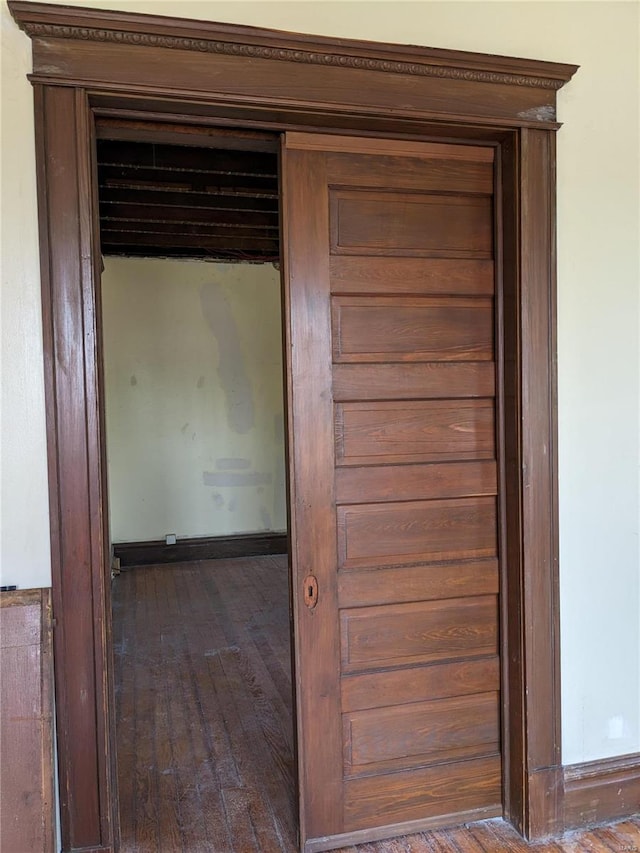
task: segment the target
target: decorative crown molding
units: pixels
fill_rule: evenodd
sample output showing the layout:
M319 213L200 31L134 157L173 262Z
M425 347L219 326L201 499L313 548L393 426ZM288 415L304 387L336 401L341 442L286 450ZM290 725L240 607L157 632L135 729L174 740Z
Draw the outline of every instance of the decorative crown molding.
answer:
M21 27L30 38L54 38L136 45L235 56L327 66L427 77L445 78L473 82L489 83L557 90L565 84L565 79L512 74L502 72L425 63L413 63L345 54L266 46L245 43L130 31L27 21L20 21Z

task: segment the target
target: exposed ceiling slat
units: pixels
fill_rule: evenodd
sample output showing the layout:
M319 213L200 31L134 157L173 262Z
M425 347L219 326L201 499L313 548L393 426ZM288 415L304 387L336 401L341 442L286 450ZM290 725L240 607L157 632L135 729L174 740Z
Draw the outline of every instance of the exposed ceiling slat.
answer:
M98 146L99 162L104 165L116 165L157 169L180 170L226 174L251 175L277 179L277 161L273 155L255 152L248 153L152 144L141 144L135 145L127 142L99 141Z
M151 220L135 219L131 220L121 219L112 220L104 219L103 233L127 232L132 233L154 233L170 235L177 237L181 235L200 235L204 237L217 236L221 238L238 236L243 239L261 238L278 241L278 229L242 227L231 224L220 223L209 226L201 223L161 222Z
M186 257L234 260L277 260L279 256L278 170L276 153L224 149L184 147L158 143L98 140L98 165L102 253L148 257Z
M279 135L269 132L232 128L213 127L194 124L176 124L169 121L155 121L121 118L121 111L116 118L110 110L103 109L96 119L96 132L98 139L113 140L125 140L138 143L143 142L158 144L244 151L277 153L279 146Z
M187 206L175 206L157 205L149 206L133 203L109 203L101 202L100 207L101 218L105 221L124 220L183 223L199 223L209 226L223 225L244 228L261 228L277 230L279 226L277 213L204 209Z
M181 186L192 186L196 189L222 188L244 190L252 189L277 192L277 180L271 177L262 177L251 175L224 174L207 171L199 171L180 169L141 167L100 165L99 170L99 179L101 183L112 180L127 181L134 183L147 182L153 184L160 182L169 189L173 182Z
M202 250L221 249L230 249L251 251L272 252L277 254L279 245L277 240L252 237L222 236L217 237L197 235L167 234L152 232L113 232L108 229L103 229L103 245L115 245L134 242L142 246L160 246L182 248L194 248Z
M183 207L188 205L190 209L213 210L225 210L243 212L271 212L277 219L278 213L278 205L277 194L256 196L233 195L206 193L168 191L154 188L136 189L100 186L100 204L127 203L149 206L170 206Z
M261 263L269 262L276 263L280 260L277 252L271 252L225 249L198 250L197 248L189 247L185 248L156 246L151 247L132 244L105 245L102 253L107 256L173 259L182 259L186 260L195 259L214 262L226 262Z

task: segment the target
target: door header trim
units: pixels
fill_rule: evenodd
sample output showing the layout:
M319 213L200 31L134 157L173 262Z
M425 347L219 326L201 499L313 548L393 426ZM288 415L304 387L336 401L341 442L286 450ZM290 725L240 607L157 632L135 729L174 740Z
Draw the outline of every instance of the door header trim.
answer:
M33 82L83 86L95 93L121 92L134 86L139 93L209 101L234 96L253 102L270 103L299 116L312 111L331 114L348 112L363 124L373 116L398 119L449 121L509 127L533 126L556 129L556 93L574 74L578 66L467 52L314 36L251 27L142 14L105 11L8 0L14 20L33 39ZM254 72L247 75L247 58Z
M363 69L369 71L558 90L571 78L577 69L574 65L461 51L300 34L253 27L137 13L118 12L77 7L73 8L12 0L9 4L14 19L31 38L60 38L166 48L343 68Z

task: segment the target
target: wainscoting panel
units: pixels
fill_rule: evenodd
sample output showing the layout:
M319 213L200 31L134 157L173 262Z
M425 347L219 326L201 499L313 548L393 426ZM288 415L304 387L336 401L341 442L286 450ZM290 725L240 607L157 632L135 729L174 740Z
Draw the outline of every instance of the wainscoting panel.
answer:
M0 592L0 715L2 722L0 730L0 814L0 849L5 853L24 853L31 851L54 852L53 706L52 627L50 589Z

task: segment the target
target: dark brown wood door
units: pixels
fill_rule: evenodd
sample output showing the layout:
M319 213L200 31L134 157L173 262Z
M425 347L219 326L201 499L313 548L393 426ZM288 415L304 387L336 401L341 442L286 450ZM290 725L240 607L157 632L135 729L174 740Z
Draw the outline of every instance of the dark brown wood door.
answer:
M302 840L308 850L328 849L328 837L358 840L399 834L448 815L451 823L501 812L498 514L497 507L494 240L493 208L494 170L493 148L332 137L291 133L286 138L282 157L287 310L295 646Z

